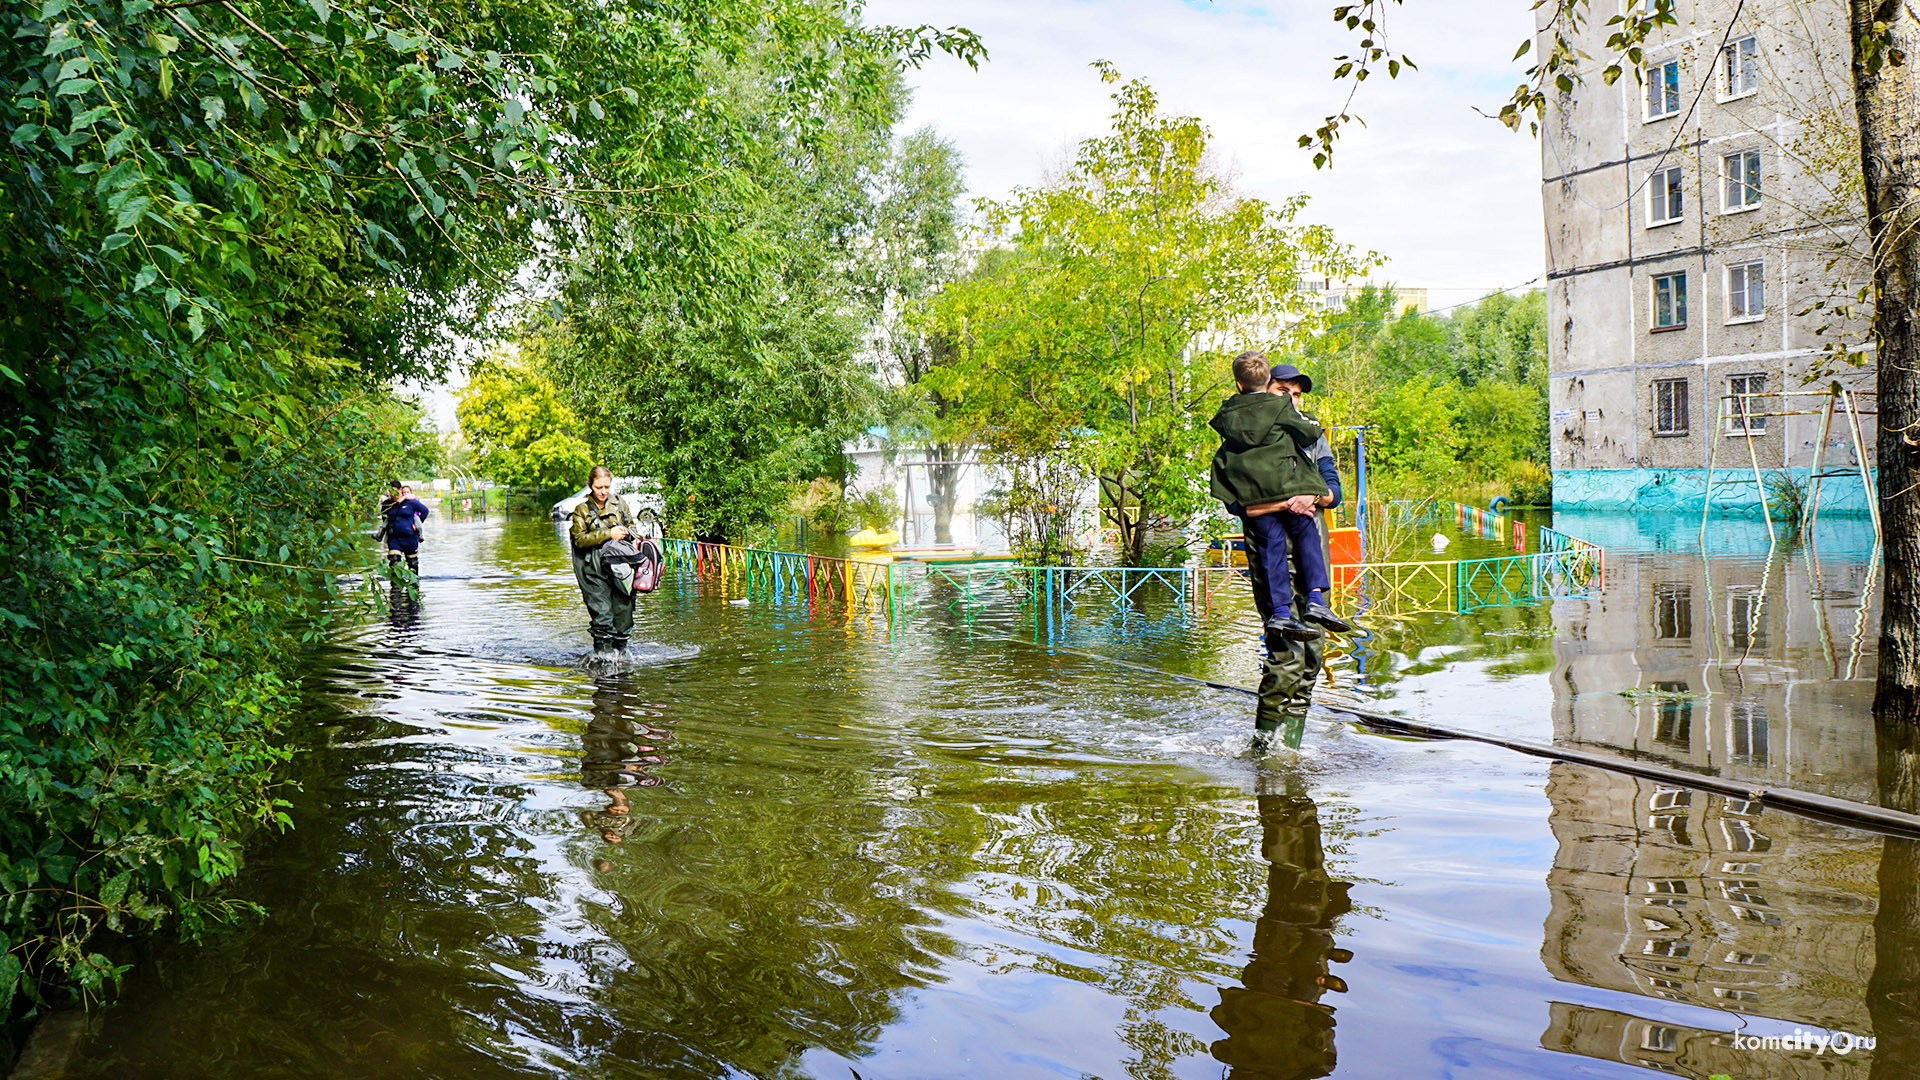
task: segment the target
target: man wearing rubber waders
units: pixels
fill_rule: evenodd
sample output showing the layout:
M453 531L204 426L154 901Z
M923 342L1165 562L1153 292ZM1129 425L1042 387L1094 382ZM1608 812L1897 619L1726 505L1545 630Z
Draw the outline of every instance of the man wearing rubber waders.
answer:
M1284 391L1311 381L1290 364L1268 367L1267 358L1255 350L1236 356L1232 370L1239 393L1228 399L1210 424L1223 438L1212 467L1212 491L1241 522L1249 576L1267 647L1256 711L1254 751L1263 751L1284 720L1286 742L1297 745L1322 659L1322 627L1341 633L1351 628L1325 605L1325 554L1318 525L1318 509L1338 502L1313 456L1323 430L1298 412L1291 392L1271 393L1277 382Z
M589 493L573 511L569 530L574 574L589 613L595 660L610 660L624 652L633 622L634 596L618 589L603 565L600 549L610 541L630 538L634 522L623 500L612 496L612 474L603 466L594 466L589 475Z

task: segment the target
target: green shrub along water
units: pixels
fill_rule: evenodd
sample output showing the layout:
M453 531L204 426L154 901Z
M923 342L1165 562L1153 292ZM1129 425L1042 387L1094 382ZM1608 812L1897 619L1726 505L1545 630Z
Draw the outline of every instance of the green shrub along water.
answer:
M763 195L742 148L806 145L822 103L851 83L885 96L902 66L940 49L976 59L979 44L966 32L860 28L855 7L812 0L715 0L692 6L499 0L475 6L389 0L153 4L151 0L34 0L0 7L0 455L4 460L0 593L0 1016L110 989L115 971L103 935L172 926L193 934L237 914L220 891L252 829L289 824L273 798L281 723L295 694L300 647L319 634L336 572L355 567L359 524L382 478L420 461L419 417L390 388L444 373L453 341L487 335L516 274L563 266L597 240L598 267L701 310L724 306L728 284L779 270L779 248L738 234L717 196L758 204ZM748 118L712 88L748 56L772 103Z

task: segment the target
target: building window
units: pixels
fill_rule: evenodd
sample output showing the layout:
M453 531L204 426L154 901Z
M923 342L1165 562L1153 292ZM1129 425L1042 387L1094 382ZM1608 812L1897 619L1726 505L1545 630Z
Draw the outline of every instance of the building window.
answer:
M1654 436L1683 436L1689 434L1688 380L1683 379L1654 380Z
M1654 621L1657 637L1663 639L1686 639L1691 637L1691 586L1687 584L1662 582L1654 586ZM1655 689L1662 692L1687 693L1691 689L1683 682L1656 683Z
M1760 164L1760 153L1757 149L1739 151L1722 157L1723 189L1723 212L1737 212L1755 209L1761 204L1762 178Z
M1642 1034L1641 1049L1664 1052L1677 1052L1678 1030L1669 1026L1652 1024L1648 1024ZM1656 984L1668 984L1675 987L1680 985L1669 980L1655 980Z
M1729 736L1731 757L1736 761L1752 766L1767 766L1769 759L1768 726L1768 712L1764 702L1735 702L1731 704L1729 718Z
M1727 434L1748 434L1765 432L1768 417L1754 413L1764 411L1764 404L1751 395L1758 395L1765 392L1765 375L1761 374L1732 375L1728 380Z
M1687 304L1686 273L1657 276L1652 279L1652 329L1656 331L1684 328L1687 324Z
M1757 38L1750 36L1728 44L1723 54L1723 92L1729 98L1744 96L1756 92L1759 84L1759 58Z
M1669 224L1679 221L1684 211L1682 167L1674 166L1652 172L1648 187L1648 216L1649 226Z
M1764 618L1764 598L1758 591L1741 588L1730 593L1728 619L1730 631L1730 644L1732 648L1746 650L1766 650L1770 643L1767 625Z
M1691 806L1691 790L1657 787L1649 798L1649 808L1654 811L1669 810Z
M1648 68L1645 73L1647 90L1646 103L1646 120L1650 121L1662 119L1678 114L1680 110L1680 62L1675 60Z
M1723 818L1719 821L1726 844L1726 850L1733 852L1765 852L1771 849L1771 841L1769 837L1756 831L1748 821L1731 818Z
M1726 272L1727 322L1760 320L1765 314L1764 266L1760 261L1728 266Z

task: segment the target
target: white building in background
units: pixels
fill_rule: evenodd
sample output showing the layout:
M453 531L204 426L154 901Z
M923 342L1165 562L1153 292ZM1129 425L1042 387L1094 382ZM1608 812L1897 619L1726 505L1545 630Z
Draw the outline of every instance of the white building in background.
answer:
M1848 154L1857 154L1845 5L1786 0L1675 0L1678 25L1655 30L1641 70L1605 87L1595 72L1548 106L1541 136L1548 289L1551 451L1555 504L1570 507L1700 510L1712 454L1714 505L1757 513L1755 470L1790 470L1804 484L1820 441L1822 417L1745 415L1818 408L1819 399L1732 399L1733 415L1720 419L1726 394L1821 391L1834 379L1872 400L1872 368L1828 363L1822 348L1836 341L1864 342L1864 324L1813 305L1852 294L1860 282L1861 215L1845 181ZM1822 486L1822 510L1866 511L1852 434L1843 420L1834 425L1821 460L1841 474ZM1575 44L1602 58L1615 5L1598 2ZM1541 10L1540 41L1550 43L1554 4ZM1871 465L1872 418L1866 417L1860 434Z
M1372 282L1350 283L1324 278L1302 280L1297 290L1309 299L1308 314L1319 312L1338 312L1344 310L1350 299L1368 286L1384 287ZM1429 310L1428 290L1424 288L1409 288L1393 286L1396 297L1393 314L1398 317L1409 309L1422 314Z
M853 499L874 491L884 491L897 509L897 528L902 546L932 546L935 542L935 516L929 477L930 449L924 442L894 438L887 428L875 427L842 445L850 467L846 493ZM1000 469L979 463L976 452L962 454L951 526L953 545L987 554L1002 554L1009 549L1003 523L979 509L983 500L1009 488L1009 477ZM1097 538L1097 480L1085 477L1076 492L1072 528L1089 542Z

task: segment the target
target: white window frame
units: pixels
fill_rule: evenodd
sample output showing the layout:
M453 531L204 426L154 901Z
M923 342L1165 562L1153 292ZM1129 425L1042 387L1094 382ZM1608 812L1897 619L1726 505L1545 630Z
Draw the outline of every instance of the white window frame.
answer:
M1649 173L1647 188L1647 214L1648 228L1677 224L1684 219L1684 180L1683 165L1669 165ZM1676 212L1673 206L1677 195L1680 205ZM1671 212L1671 216L1656 216L1656 209L1662 214Z
M1650 297L1649 324L1650 332L1663 332L1685 329L1688 324L1687 299L1687 271L1678 271L1670 274L1655 275L1650 278ZM1662 282L1677 282L1677 290L1672 296L1670 305L1677 317L1673 322L1659 323L1659 312L1660 286Z
M1759 149L1749 148L1721 156L1721 178L1722 214L1750 212L1759 208L1764 196L1762 184L1761 155ZM1737 189L1744 201L1736 203L1729 197ZM1736 180L1736 168L1740 174Z
M1643 122L1652 123L1678 115L1681 110L1680 61L1677 59L1650 65L1643 70L1646 93L1643 97ZM1671 96L1661 93L1662 104L1668 106L1665 110L1657 113L1653 111L1654 88L1656 84L1664 90L1671 89ZM1668 86L1666 74L1670 69L1673 73L1672 86Z
M1747 394L1766 393L1766 374L1757 372L1727 375L1727 394L1740 396L1728 402L1725 434L1732 436L1764 436L1768 429L1768 417L1746 415L1754 409L1753 403L1743 400ZM1758 387L1753 386L1754 380L1758 380Z
M1752 34L1729 43L1719 58L1719 101L1724 102L1740 99L1757 94L1760 83L1758 38ZM1744 50L1752 64L1745 72L1751 83L1743 88L1736 85L1735 76L1741 73L1737 66Z
M1726 308L1726 323L1730 325L1763 321L1767 315L1764 260L1754 260L1748 262L1732 264L1725 267L1723 280ZM1739 304L1736 306L1736 273L1740 282L1738 288ZM1760 296L1757 311L1753 303L1756 290Z

